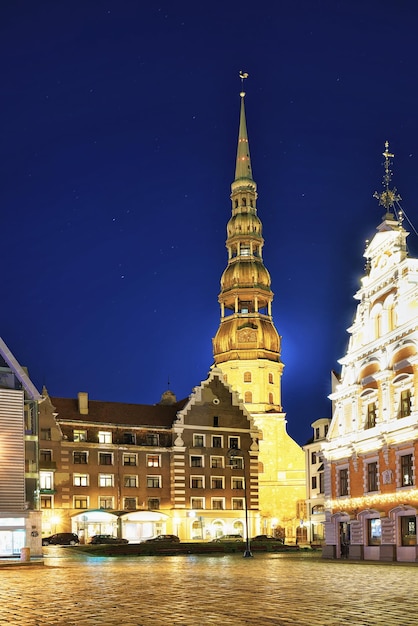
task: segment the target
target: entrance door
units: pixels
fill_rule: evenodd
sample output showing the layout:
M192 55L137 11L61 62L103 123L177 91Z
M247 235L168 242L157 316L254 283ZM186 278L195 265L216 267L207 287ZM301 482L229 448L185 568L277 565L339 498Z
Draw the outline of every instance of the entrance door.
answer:
M340 554L340 558L348 558L349 553L350 537L350 525L346 522L340 522L339 527L339 532ZM338 554L337 557L338 559Z

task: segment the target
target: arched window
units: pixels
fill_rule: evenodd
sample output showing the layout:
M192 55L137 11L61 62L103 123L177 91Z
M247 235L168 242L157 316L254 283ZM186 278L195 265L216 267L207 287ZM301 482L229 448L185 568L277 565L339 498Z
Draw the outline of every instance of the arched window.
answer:
M269 404L274 404L273 399L273 394L271 393L269 393Z
M271 373L269 373L268 378L270 384L273 384L274 382L273 374Z
M248 391L245 393L244 399L245 403L252 403L252 392Z
M246 204L246 198L242 198L242 206L244 206L245 208Z
M238 199L236 199L235 202L235 208L238 208Z
M244 373L244 382L249 383L253 382L252 381L252 377L251 372L248 371Z

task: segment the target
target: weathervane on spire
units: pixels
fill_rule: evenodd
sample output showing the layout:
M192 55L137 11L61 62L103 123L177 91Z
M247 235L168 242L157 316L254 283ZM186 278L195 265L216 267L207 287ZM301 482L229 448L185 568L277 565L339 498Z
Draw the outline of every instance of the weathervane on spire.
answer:
M241 80L242 87L242 91L240 92L240 96L243 97L245 96L245 91L243 91L244 80L248 78L249 74L246 72L240 71L239 74L239 76Z
M389 185L391 181L392 173L390 168L391 164L391 160L390 159L394 157L394 154L389 152L389 143L387 140L385 143L385 151L382 153L385 158L384 167L385 171L383 179L383 183L384 189L381 193L376 192L372 195L379 200L379 205L384 206L387 212L388 212L390 208L394 206L395 202L401 200L401 196L397 194L397 188L389 189Z

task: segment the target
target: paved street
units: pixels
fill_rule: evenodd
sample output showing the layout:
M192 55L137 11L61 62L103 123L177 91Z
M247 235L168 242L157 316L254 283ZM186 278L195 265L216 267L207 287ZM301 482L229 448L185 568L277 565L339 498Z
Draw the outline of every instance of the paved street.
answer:
M70 553L61 547L52 552L62 558L47 557L44 565L0 567L0 625L51 626L238 626L306 625L337 626L351 624L358 626L402 626L418 624L418 588L416 584L418 569L413 565L331 562L300 555L272 554L258 555L250 560L237 555L118 558L64 558Z

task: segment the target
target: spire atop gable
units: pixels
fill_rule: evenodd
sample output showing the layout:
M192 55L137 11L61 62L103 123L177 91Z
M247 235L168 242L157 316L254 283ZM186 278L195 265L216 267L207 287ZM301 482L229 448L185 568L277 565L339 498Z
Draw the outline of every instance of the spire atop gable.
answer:
M401 200L401 196L397 193L397 188L389 189L392 177L391 164L392 164L391 160L394 156L394 154L389 152L389 142L385 141L385 150L382 155L385 157L384 166L385 172L383 178L383 185L384 189L381 193L375 192L373 196L374 197L379 200L379 205L383 206L386 210L386 214L383 219L393 215L395 203Z

